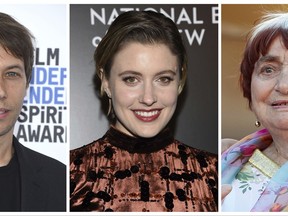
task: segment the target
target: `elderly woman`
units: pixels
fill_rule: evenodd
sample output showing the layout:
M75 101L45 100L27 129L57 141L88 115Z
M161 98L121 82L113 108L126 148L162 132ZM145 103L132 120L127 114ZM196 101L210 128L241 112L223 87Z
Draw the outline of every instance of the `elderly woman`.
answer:
M222 155L222 184L231 184L232 190L224 199L222 205L222 211L287 211L288 207L288 96L288 13L267 14L254 28L249 36L241 66L241 74L240 81L244 96L248 99L250 108L254 113L257 119L255 125L259 127L261 124L265 128L247 136L226 150Z
M103 137L83 147L71 151L71 163L70 167L71 177L71 211L213 211L217 211L217 159L216 155L190 147L174 139L167 125L174 113L177 103L177 99L183 88L186 77L186 55L182 40L177 28L172 20L159 13L134 11L123 13L117 17L95 51L96 73L101 82L101 92L104 98L108 99L110 106L109 110L111 121L111 127Z

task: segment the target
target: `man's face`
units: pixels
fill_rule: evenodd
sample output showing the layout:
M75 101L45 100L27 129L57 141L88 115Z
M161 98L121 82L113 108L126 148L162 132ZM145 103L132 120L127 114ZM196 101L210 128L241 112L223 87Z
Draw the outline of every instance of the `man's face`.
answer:
M8 52L0 45L0 137L7 135L9 136L13 134L13 130L15 122L16 122L21 110L23 102L26 92L26 88L27 84L25 71L24 64L22 60L15 57Z

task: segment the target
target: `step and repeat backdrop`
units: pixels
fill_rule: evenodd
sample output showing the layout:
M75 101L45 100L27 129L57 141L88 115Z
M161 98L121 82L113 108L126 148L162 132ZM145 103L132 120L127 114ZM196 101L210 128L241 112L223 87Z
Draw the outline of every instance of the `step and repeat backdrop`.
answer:
M67 132L68 128L68 111L69 105L68 101L69 91L69 69L68 71L69 57L68 47L69 45L68 38L67 5L48 5L24 4L26 5L16 4L11 5L5 4L1 4L0 11L8 14L30 30L35 38L35 60L30 84L18 121L14 129L14 134L22 144L32 149L54 158L66 164L68 156L67 152L68 138Z
M216 153L218 152L218 37L218 30L219 12L218 5L156 5L90 5L70 4L70 36L71 104L71 143L70 148L73 149L89 143L103 136L109 126L105 113L102 112L99 100L94 92L92 79L95 69L93 59L93 54L95 50L108 28L118 15L126 11L133 10L151 10L160 12L171 18L177 25L185 43L189 59L188 70L188 77L185 89L180 96L177 109L171 125L175 133L175 137L179 140L194 147L207 150Z

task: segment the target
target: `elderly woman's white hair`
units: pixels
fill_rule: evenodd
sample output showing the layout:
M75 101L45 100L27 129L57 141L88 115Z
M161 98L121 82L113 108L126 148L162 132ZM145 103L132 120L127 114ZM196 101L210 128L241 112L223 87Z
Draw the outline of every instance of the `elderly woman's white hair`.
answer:
M260 33L269 29L274 29L276 30L282 28L280 29L284 29L288 30L288 12L286 13L276 12L274 13L266 13L261 19L257 25L255 25L251 32L251 36L249 42L253 41L253 40L258 34L262 34Z

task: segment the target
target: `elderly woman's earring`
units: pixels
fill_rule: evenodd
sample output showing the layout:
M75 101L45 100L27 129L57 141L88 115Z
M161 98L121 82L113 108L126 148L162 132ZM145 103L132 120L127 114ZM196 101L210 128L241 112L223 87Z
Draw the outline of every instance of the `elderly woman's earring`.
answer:
M255 124L256 127L260 127L261 125L261 123L257 120L256 119Z

